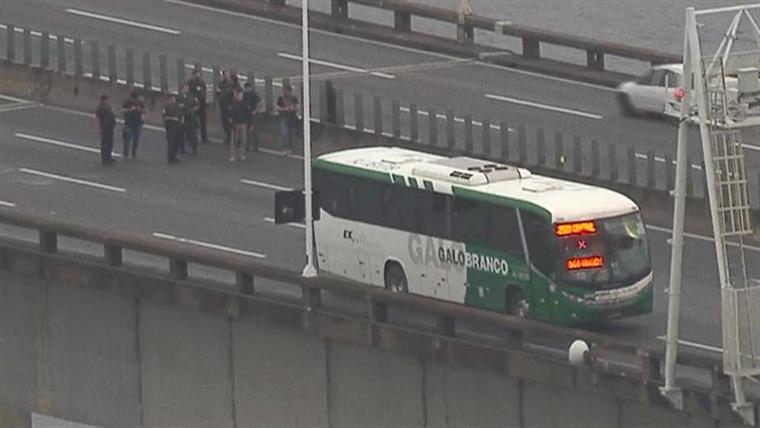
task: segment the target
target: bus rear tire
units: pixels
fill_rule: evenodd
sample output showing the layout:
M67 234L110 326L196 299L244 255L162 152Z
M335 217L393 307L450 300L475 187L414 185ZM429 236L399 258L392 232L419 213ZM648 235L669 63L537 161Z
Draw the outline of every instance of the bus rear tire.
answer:
M528 316L529 308L529 304L523 290L517 287L512 287L508 289L507 298L507 313L510 315L524 318Z
M395 293L408 293L408 283L406 275L402 267L398 263L392 262L387 263L385 270L384 281L386 289Z

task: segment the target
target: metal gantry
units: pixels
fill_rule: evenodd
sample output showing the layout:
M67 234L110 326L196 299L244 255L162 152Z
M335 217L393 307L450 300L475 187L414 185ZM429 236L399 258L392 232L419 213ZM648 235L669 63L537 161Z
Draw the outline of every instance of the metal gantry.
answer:
M759 4L696 11L687 7L684 42L684 84L678 135L673 232L666 347L665 385L660 391L678 408L683 409L682 393L676 382L676 366L678 346L686 182L688 168L688 129L694 122L699 126L721 292L721 310L724 372L730 377L734 397L733 408L749 425L755 425L755 406L747 400L745 380L760 375L760 284L748 282L745 237L752 234L749 196L742 141L742 129L760 126L760 29L752 12L760 9ZM733 18L715 53L703 58L697 17L733 13ZM743 20L747 22L753 36L754 50L734 52Z

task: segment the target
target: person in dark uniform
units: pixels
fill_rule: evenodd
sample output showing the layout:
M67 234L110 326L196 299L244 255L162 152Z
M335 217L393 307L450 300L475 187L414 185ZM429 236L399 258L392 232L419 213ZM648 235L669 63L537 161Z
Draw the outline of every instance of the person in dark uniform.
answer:
M104 93L100 98L100 102L96 110L95 114L98 126L98 131L101 137L100 146L102 164L107 166L114 163L114 159L112 158L112 154L115 126L115 116L111 106L108 102L108 96Z
M182 88L178 102L182 105L183 113L183 140L180 146L180 150L183 155L185 151L184 143L188 143L193 154L197 156L198 150L198 122L197 118L198 102L195 96L191 93L189 84L185 84Z
M190 92L198 101L197 119L200 130L200 138L203 143L208 143L207 128L207 103L206 99L207 93L207 86L201 76L200 70L193 70L191 79L188 81L190 89Z
M182 138L182 129L183 109L177 101L176 96L171 95L169 99L169 103L164 107L162 114L166 130L167 146L167 160L169 164L172 164L178 162L177 155L177 151L179 147L180 138Z
M220 111L220 117L221 125L225 134L225 143L228 144L230 140L231 130L231 123L229 115L230 108L230 104L232 100L233 90L231 77L229 69L223 72L223 77L216 89L216 99L217 99Z
M249 152L251 148L255 151L258 151L259 143L257 114L261 109L261 102L260 98L256 92L253 84L249 81L244 84L243 101L248 119L248 125L245 152Z

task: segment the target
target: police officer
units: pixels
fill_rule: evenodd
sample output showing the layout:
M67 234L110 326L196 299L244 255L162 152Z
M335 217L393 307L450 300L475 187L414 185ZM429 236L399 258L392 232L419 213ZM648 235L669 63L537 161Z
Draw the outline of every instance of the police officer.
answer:
M100 146L101 158L102 164L108 166L114 163L112 155L115 125L115 116L111 106L108 102L108 95L102 94L100 98L100 102L95 113L97 121L99 134L101 138Z
M218 102L220 110L220 120L225 136L225 143L228 144L230 140L231 132L231 123L229 114L230 106L232 100L233 88L233 84L230 70L224 70L222 79L219 83L216 89L216 98Z
M208 143L207 130L207 102L206 98L207 94L207 86L201 76L200 70L196 69L192 71L192 78L188 81L190 89L190 93L197 99L198 103L197 118L200 129L200 136L203 143Z
M179 143L183 133L182 128L183 110L181 106L177 101L177 97L173 95L169 97L169 103L164 107L162 114L166 130L167 146L167 160L169 164L172 164L178 162L177 155L177 151L179 147Z
M199 108L197 99L190 91L190 84L185 84L182 88L180 96L178 98L178 103L182 106L183 112L183 140L180 145L180 151L183 155L185 152L185 142L187 142L190 146L194 155L197 155L198 149L198 126L197 113Z

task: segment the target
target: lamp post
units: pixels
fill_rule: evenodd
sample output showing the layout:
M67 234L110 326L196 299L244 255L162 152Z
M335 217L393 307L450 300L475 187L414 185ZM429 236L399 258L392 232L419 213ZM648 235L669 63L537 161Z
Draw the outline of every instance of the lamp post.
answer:
M302 63L303 85L303 108L304 176L305 218L305 240L307 261L302 273L303 277L313 277L317 276L317 270L314 261L313 223L312 200L313 193L311 175L311 143L310 120L311 119L310 98L309 42L308 25L308 0L302 0Z

